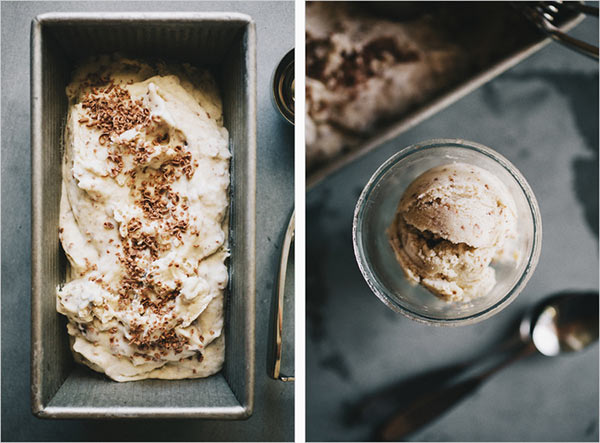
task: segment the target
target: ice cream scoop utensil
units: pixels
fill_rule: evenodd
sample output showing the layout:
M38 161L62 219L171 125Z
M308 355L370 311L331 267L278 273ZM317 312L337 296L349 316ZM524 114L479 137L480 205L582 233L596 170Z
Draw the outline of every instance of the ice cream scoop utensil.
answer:
M408 406L391 417L380 429L378 437L384 441L395 441L418 429L434 420L475 390L490 376L519 359L537 352L547 356L555 356L584 349L598 340L598 291L587 293L568 293L551 296L542 300L526 313L520 324L519 331L521 342L515 349L493 366L438 390L424 393Z
M269 348L267 356L267 371L269 376L274 379L287 382L296 380L293 375L285 375L281 373L281 366L283 355L283 336L284 298L286 287L286 275L290 253L295 234L295 210L290 217L287 227L283 243L280 261L278 280L275 296L270 327L271 332L269 336Z
M528 20L534 24L547 35L565 46L598 61L599 55L599 51L598 47L570 36L560 30L556 25L558 16L566 9L575 10L582 13L593 16L598 17L598 8L575 2L549 1L541 1L537 2L510 2L514 7L522 12Z

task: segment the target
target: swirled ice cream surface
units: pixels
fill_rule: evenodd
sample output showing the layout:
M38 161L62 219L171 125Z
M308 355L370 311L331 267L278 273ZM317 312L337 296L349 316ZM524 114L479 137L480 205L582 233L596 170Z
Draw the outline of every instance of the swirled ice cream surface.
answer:
M103 56L90 61L78 69L66 90L70 105L65 130L59 237L70 264L66 283L57 289L57 310L68 318L68 330L75 359L117 381L127 381L151 378L173 379L203 377L216 373L221 369L224 357L223 319L224 291L229 277L225 261L229 254L226 243L229 173L228 132L223 126L222 107L217 87L210 73L185 65L152 64L114 56Z
M462 163L453 163L438 166L427 170L413 181L403 194L393 221L388 230L391 245L408 281L414 284L419 283L437 296L447 301L460 302L484 296L490 292L497 282L492 262L518 263L519 257L516 245L517 233L517 208L511 193L501 180L490 172L474 165Z

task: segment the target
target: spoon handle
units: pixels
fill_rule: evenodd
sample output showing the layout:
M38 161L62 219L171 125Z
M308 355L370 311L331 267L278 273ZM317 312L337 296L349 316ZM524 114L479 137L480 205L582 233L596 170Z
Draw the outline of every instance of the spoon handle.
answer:
M385 423L380 430L379 436L382 441L396 441L419 429L441 415L477 389L488 377L517 360L534 352L534 347L529 343L494 366L478 374L435 391L425 392L411 404L392 416L390 420Z

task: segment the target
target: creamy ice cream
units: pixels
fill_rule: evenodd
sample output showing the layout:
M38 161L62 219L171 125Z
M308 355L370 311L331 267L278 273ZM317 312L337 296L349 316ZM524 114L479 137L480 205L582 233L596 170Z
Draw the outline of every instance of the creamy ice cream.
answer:
M429 16L400 21L373 15L368 6L353 2L308 2L306 6L306 153L307 171L336 156L368 137L383 121L394 119L431 96L434 91L451 83L468 69L464 54L438 27L432 24Z
M358 149L414 112L418 115L435 100L444 96L453 87L485 69L490 68L539 38L522 17L502 2L400 2L306 1L306 110L305 123L307 172L326 171L328 166Z
M501 181L488 171L462 162L434 167L416 178L409 186L400 200L395 218L388 231L391 244L398 260L407 278L413 283L419 283L436 295L450 301L462 301L487 294L496 284L495 269L489 265L494 261L514 261L518 259L515 246L517 213L515 203L509 191Z
M119 381L159 378L169 379L208 376L220 370L224 358L223 319L224 289L228 281L226 237L230 155L217 86L209 73L187 66L152 65L119 57L99 57L78 69L66 90L70 103L65 132L60 224L60 239L70 264L66 283L57 289L57 311L67 316L72 349L76 360Z

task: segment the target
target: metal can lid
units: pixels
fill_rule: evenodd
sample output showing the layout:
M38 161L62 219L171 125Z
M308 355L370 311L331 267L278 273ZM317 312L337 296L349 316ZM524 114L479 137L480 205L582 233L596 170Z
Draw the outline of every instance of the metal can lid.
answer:
M294 62L294 49L291 49L282 59L274 71L272 83L272 95L275 106L285 119L292 124L294 124L294 95L295 91Z

